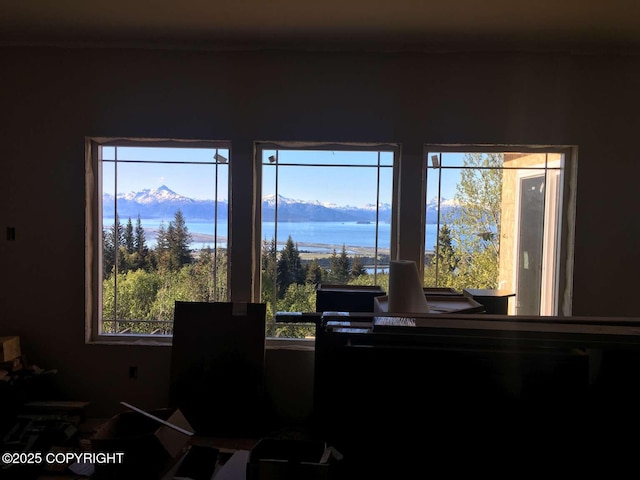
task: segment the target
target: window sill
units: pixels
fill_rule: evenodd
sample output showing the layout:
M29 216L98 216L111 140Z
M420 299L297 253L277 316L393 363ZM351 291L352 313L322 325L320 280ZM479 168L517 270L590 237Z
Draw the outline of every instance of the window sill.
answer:
M88 340L85 344L92 345L147 346L157 347L155 346L172 346L172 336L153 337L153 338L142 336L114 336L104 335L94 340ZM299 339L277 338L266 338L266 349L271 350L315 351L315 339Z
M307 351L315 351L315 339L303 339L281 338L266 338L266 349L271 350L284 350Z
M86 344L91 345L116 345L139 346L172 346L172 336L141 336L111 335L101 335L97 339L87 340Z

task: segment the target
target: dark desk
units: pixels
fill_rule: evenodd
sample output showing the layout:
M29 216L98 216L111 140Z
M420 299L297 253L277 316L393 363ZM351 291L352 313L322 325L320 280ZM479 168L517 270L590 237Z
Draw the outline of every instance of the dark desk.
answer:
M485 312L489 314L505 315L508 314L508 302L510 297L514 297L516 294L506 290L494 289L464 289L463 294L468 297L472 298L485 307Z
M640 380L637 373L640 362L640 319L535 317L498 316L482 314L416 316L414 323L400 317L397 324L383 324L381 313L370 323L361 315L323 318L318 327L315 354L314 423L321 435L344 454L350 478L413 478L416 473L445 468L462 476L484 471L494 474L501 468L511 476L510 464L540 465L550 457L540 457L541 446L548 452L558 452L565 465L576 466L565 457L567 441L579 452L613 451L623 443L620 431L628 431L628 421L635 421L634 428L640 427L640 418L634 413L640 397ZM605 358L597 362L599 351Z

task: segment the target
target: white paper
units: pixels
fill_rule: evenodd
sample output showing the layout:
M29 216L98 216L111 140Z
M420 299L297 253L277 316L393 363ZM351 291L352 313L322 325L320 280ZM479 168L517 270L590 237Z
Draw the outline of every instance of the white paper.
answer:
M390 262L389 279L388 306L387 311L391 313L429 313L428 306L423 287L415 262L407 260L396 260Z
M246 450L238 450L231 456L214 476L214 480L246 480L246 474L247 464L249 460L250 451Z

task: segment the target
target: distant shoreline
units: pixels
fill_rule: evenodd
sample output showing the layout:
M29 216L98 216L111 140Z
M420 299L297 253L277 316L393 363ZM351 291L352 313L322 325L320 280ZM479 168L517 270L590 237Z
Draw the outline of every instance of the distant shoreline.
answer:
M308 242L296 242L294 241L303 258L310 256L312 259L314 254L321 254L332 253L334 248L338 254L342 251L343 244ZM219 235L218 234L216 243L216 236L212 234L201 233L197 232L190 232L192 243L199 244L205 244L209 243L212 246L217 243L219 245L227 245L228 237ZM350 255L368 256L373 257L375 254L375 247L344 244L345 249ZM145 229L146 240L155 243L157 238L158 228L146 227ZM390 255L390 249L378 247L378 254L386 255ZM278 240L278 246L284 246L287 240ZM204 246L191 249L198 250L206 247ZM309 251L311 249L318 251Z

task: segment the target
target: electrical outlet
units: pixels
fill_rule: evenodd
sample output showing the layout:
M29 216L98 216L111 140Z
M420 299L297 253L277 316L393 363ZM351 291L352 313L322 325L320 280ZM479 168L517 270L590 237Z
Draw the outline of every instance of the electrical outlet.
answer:
M136 366L130 366L129 369L129 378L132 379L137 379L138 375L138 367Z
M15 241L16 237L15 227L9 226L7 228L7 240L10 241Z

